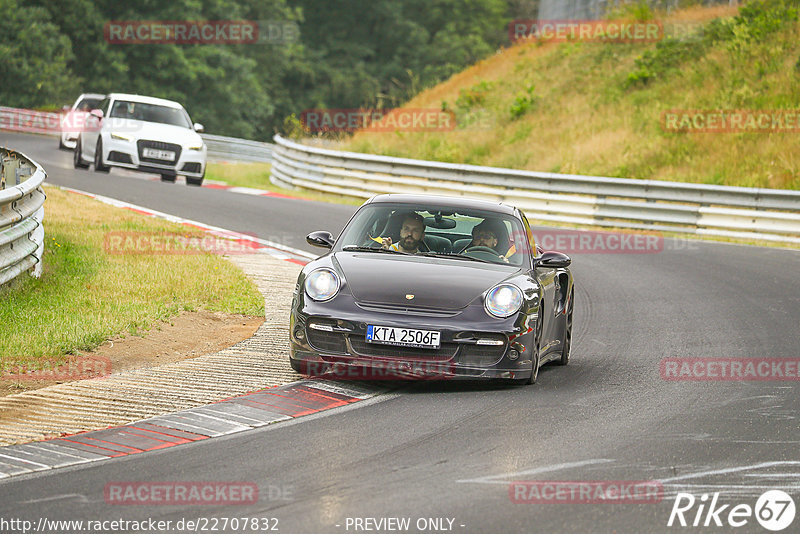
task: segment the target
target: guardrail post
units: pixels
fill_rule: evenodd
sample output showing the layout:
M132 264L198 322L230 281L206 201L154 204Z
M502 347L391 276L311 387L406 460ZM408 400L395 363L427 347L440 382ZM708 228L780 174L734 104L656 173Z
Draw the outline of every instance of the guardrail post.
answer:
M19 182L17 181L16 172L19 166L19 162L16 158L8 157L2 158L3 163L2 168L3 184L10 183L12 175L16 181L15 185L19 185Z
M15 171L15 173L16 185L20 185L22 176L30 176L31 174L31 170L29 167L25 167L19 166Z

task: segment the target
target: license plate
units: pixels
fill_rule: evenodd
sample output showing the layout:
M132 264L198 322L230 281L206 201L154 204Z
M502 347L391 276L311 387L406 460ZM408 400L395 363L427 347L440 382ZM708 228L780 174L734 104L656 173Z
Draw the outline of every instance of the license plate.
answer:
M440 347L440 332L435 331L368 325L366 337L366 342L388 345L402 346L418 348L427 348L436 349Z
M155 149L151 148L143 148L143 156L149 158L173 161L175 157L175 152L171 151Z

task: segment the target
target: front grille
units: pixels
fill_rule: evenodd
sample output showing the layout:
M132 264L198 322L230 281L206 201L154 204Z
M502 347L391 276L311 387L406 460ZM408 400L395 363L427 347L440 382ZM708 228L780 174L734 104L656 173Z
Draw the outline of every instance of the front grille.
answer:
M344 335L339 333L323 331L307 328L308 339L309 343L315 350L329 352L342 353L346 353L346 345Z
M117 151L109 151L108 161L113 161L123 163L132 164L132 157L128 154Z
M464 344L462 347L458 361L458 363L468 366L479 366L483 367L492 365L498 362L503 356L506 349L505 345L498 346L470 345Z
M360 337L350 336L350 342L354 352L359 355L364 356L429 360L444 361L452 359L455 355L458 349L457 343L442 343L439 349L424 349L384 345L369 343Z
M175 165L180 157L182 148L181 145L176 144L150 140L138 140L137 145L138 153L140 161L166 165L170 164ZM162 150L166 150L174 152L175 156L173 160L165 160L154 158L147 158L143 156L143 152L144 148L150 148Z
M185 172L195 173L199 173L201 170L201 164L197 162L188 162L190 163L185 163L181 170Z

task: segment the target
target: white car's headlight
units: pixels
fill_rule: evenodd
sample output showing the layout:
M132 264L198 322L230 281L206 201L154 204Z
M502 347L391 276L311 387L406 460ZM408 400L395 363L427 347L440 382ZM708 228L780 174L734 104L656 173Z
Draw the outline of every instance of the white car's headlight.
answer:
M111 133L110 136L112 139L124 141L131 141L131 138L115 133Z
M500 318L505 318L511 316L521 308L523 301L522 291L517 286L510 284L504 283L496 286L487 293L485 300L485 310L491 315Z
M206 145L201 145L197 146L192 146L188 148L188 150L193 151L202 151L205 146Z
M340 280L337 274L332 270L328 268L320 268L313 271L306 277L305 284L305 291L310 298L316 301L326 301L332 299L338 292L340 288Z

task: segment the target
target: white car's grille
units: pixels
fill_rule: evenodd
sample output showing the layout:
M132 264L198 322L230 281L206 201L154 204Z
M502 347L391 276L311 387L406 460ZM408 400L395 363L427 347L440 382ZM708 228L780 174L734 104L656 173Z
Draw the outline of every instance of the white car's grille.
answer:
M175 165L180 157L182 148L181 145L159 141L147 140L138 140L137 145L138 153L140 162L146 162L160 164L168 164ZM162 159L151 157L146 157L142 154L146 148L172 152L174 153L174 159Z

